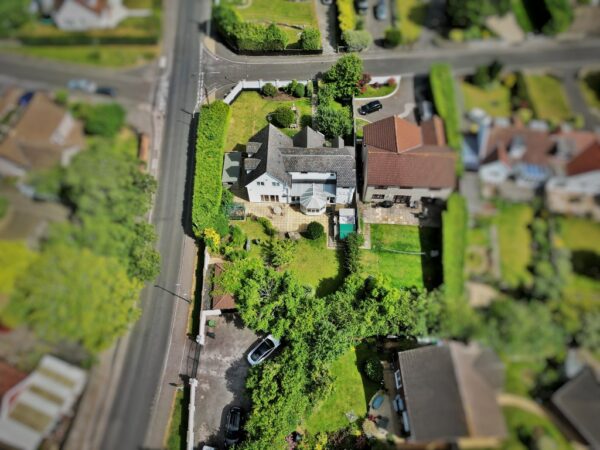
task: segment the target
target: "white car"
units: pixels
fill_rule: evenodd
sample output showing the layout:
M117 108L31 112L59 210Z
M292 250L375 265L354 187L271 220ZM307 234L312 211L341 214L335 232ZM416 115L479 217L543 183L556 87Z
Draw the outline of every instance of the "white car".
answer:
M96 91L97 85L92 81L85 79L73 79L68 82L67 86L71 90L78 90L90 93L94 93Z
M272 335L268 335L267 337L263 339L249 352L247 357L248 363L252 366L256 365L264 361L267 357L273 353L273 351L281 345L280 341Z

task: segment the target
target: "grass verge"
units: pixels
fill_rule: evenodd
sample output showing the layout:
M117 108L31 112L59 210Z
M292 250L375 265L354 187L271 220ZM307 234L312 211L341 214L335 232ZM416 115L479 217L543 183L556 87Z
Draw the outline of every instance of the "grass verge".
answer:
M461 87L465 103L466 110L470 110L474 108L479 108L483 110L492 117L509 117L511 113L510 90L502 84L498 83L487 89L481 88L466 82L462 82Z
M512 288L516 288L520 286L529 286L532 281L532 276L528 269L531 259L532 254L531 249L531 238L529 226L533 218L533 210L528 204L507 204L500 206L498 215L496 218L496 224L498 228L498 232L500 255L500 262L502 278L505 283Z
M559 79L549 75L535 75L532 74L523 76L526 91L533 110L538 119L555 121L558 122L570 119L573 115L572 111L568 102L566 94Z

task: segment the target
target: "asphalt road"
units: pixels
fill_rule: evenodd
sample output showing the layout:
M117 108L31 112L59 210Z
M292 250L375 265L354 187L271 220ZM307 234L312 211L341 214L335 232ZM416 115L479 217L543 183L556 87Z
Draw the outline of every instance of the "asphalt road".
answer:
M179 10L165 127L160 162L158 189L152 217L159 236L158 249L161 255L161 272L154 286L147 287L141 295L142 314L131 333L127 355L102 446L106 450L136 450L149 447L145 441L152 407L155 399L171 332L171 324L175 303L183 301L167 291L177 292L184 234L184 211L185 185L188 160L188 135L192 118L189 112L193 110L196 101L197 83L196 75L199 61L199 41L197 23L193 19L198 16L201 5L195 0L181 0Z

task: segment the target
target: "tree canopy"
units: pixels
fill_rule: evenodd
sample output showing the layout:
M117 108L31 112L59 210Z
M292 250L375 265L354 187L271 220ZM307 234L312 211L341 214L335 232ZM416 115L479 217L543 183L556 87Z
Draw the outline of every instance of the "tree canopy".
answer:
M71 341L77 342L90 352L96 352L106 348L119 336L125 332L128 326L139 314L136 302L140 286L138 282L132 281L116 259L97 256L87 249L79 249L62 245L54 245L47 248L36 262L17 279L7 314L18 322L26 322L41 338L50 342Z
M350 134L352 130L352 120L350 116L350 112L348 108L336 108L327 104L317 106L316 119L317 129L329 138L332 138L340 136L346 136Z
M351 98L359 93L358 82L360 81L363 71L363 63L360 57L354 53L343 56L327 71L324 77L326 81L334 86L335 98Z

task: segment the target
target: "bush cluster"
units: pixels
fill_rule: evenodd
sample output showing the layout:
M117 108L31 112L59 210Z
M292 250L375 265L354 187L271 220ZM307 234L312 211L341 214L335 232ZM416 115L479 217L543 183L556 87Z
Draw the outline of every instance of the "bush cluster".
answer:
M465 198L457 194L452 194L448 200L447 205L447 210L442 213L442 246L443 272L446 297L452 300L462 298L464 291L464 269L467 240L468 216L466 202Z
M366 360L363 364L363 371L367 377L373 382L380 383L383 379L383 369L382 365L380 361L377 357L373 356Z
M372 44L373 40L371 35L368 31L364 30L347 30L342 32L342 38L348 47L348 51L353 52L359 52L368 48Z
M265 96L270 97L274 97L278 94L278 89L271 83L266 83L262 88L262 94Z
M76 115L84 121L84 128L86 133L92 135L96 135L104 137L114 137L121 129L124 124L126 113L123 107L117 103L103 103L94 105L86 104L80 104L77 108Z
M288 128L295 122L296 116L294 112L289 106L282 105L278 107L273 113L272 118L273 116L273 121L278 127L283 128Z
M256 220L263 228L264 232L269 236L272 237L276 235L277 231L270 220L268 218L262 217L257 217Z
M357 26L357 19L356 12L354 6L353 0L336 0L337 7L338 11L338 23L339 27L342 32L346 31L355 30Z
M217 101L209 105L202 106L199 119L196 146L195 175L194 179L192 213L192 223L194 232L197 237L201 236L204 229L211 227L218 230L220 224L215 223L221 205L222 193L221 175L223 160L225 138L230 115L230 107L222 101Z
M384 38L386 47L392 47L392 48L396 47L402 43L402 33L399 28L394 27L390 27L385 30L385 36Z
M550 18L546 24L542 28L543 33L549 35L554 35L566 31L572 22L574 17L573 9L569 0L545 0L544 3Z
M320 222L313 221L308 224L306 231L306 237L312 240L316 240L319 239L325 235L325 231L323 226Z
M298 83L296 80L292 80L286 87L285 89L288 94L293 96L297 98L301 98L305 96L305 87L302 83Z
M460 117L455 96L455 86L451 68L449 64L435 64L431 66L430 75L430 83L436 109L439 114L444 120L447 140L449 146L456 150L460 150L462 146L462 137L460 127Z
M238 50L259 52L264 51L281 51L285 50L288 44L288 37L282 28L273 23L266 25L244 21L240 14L233 7L226 5L220 5L213 8L213 19L219 32L232 46ZM302 31L300 38L301 49L313 51L321 49L321 40L320 33L316 28L308 27Z

